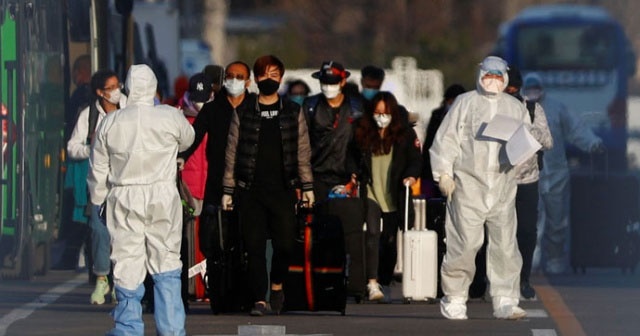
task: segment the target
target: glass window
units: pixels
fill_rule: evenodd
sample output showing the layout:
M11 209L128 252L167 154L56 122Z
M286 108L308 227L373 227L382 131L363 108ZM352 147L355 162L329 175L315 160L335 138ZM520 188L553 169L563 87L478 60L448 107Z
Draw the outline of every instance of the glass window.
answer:
M616 44L616 37L612 28L605 25L574 25L572 26L526 26L520 29L517 36L517 53L521 61L521 68L535 70L572 69L610 69L615 66Z

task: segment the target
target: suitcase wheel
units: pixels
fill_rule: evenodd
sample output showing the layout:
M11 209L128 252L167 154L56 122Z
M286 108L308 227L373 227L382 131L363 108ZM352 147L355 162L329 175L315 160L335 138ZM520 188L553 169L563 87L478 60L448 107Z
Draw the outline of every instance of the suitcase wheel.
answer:
M412 298L408 297L406 298L404 298L403 301L404 304L411 304L412 300Z
M346 313L345 309L344 309L340 311L341 316L345 316L346 314Z

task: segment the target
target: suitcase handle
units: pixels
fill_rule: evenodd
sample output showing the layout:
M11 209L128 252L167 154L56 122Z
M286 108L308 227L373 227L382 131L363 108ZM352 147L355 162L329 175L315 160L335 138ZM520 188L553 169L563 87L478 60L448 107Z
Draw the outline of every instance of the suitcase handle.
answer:
M409 207L409 189L410 189L409 185L405 185L405 203L404 222L404 231L406 232L408 231L408 227L409 213L408 215Z
M225 250L225 246L222 223L222 211L223 211L221 207L220 206L217 210L218 223L219 243L220 248L223 252Z
M602 153L604 157L604 168L605 178L609 178L609 166L608 155L608 151L605 149ZM589 158L590 156L590 176L593 178L595 175L595 161L594 157L597 153L590 153Z

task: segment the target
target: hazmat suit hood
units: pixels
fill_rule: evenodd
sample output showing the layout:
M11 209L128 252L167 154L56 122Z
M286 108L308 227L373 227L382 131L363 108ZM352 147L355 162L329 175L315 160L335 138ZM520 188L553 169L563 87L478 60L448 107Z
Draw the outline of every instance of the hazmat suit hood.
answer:
M542 101L544 98L544 90L542 82L542 79L539 74L535 73L529 73L524 77L523 82L522 89L521 87L522 94L527 100L536 101Z
M508 86L509 78L507 73L508 67L506 61L496 56L488 56L479 64L480 68L479 69L476 86L478 92L485 96L491 97L496 96L503 91ZM498 87L498 92L493 92L483 84L482 78L489 73L496 73L501 75L503 80L501 86Z
M125 86L129 94L128 97L127 104L130 105L140 104L154 106L154 99L157 87L157 80L152 70L147 65L141 64L139 65L132 65L129 70L125 84Z

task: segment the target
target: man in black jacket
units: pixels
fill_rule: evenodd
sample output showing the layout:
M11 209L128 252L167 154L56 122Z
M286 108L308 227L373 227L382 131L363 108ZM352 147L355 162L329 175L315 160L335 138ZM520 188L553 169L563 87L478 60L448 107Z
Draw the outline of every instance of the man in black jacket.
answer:
M226 66L224 77L223 89L215 96L214 100L204 105L193 124L196 135L194 142L187 150L179 154L179 158L185 161L193 154L203 140L207 135L206 153L208 168L204 199L205 209L207 205L219 205L222 197L222 179L225 167L224 162L229 127L234 110L242 113L253 110L255 94L249 93L247 89L251 83L249 66L242 61L235 61Z
M347 184L350 180L350 176L346 169L347 147L352 135L352 123L362 115L362 106L359 99L346 96L342 91L350 74L340 63L329 61L323 63L320 70L312 74L312 77L319 79L322 93L307 98L303 105L309 127L309 132L312 150L312 156L311 160L314 177L314 189L318 202L327 199L330 191L334 186Z
M272 312L279 313L284 303L283 281L287 274L294 246L297 229L295 214L295 205L297 201L296 188L302 188L302 200L310 205L314 203L313 182L310 163L311 151L305 116L298 104L279 96L277 92L284 74L284 64L274 55L258 57L254 65L254 73L260 93L251 109L243 113L233 112L225 156L225 168L223 180L224 192L221 202L224 209L232 208L234 198L237 202L239 220L245 249L248 255L248 277L254 306L251 312L251 316L263 316L267 311L265 298L267 289L266 242L270 237L273 245L273 255L270 276L270 303Z
M222 197L222 181L225 165L225 153L229 128L234 111L244 113L253 109L255 102L255 94L250 93L246 90L250 84L250 69L248 65L240 61L236 61L229 64L225 70L223 88L215 97L213 101L206 103L198 114L193 124L195 132L195 142L185 151L180 153L178 158L179 164L183 164L196 150L206 136L206 156L208 164L204 198L202 219L198 234L200 250L207 259L209 265L217 260L213 246L218 237L216 229L218 225L216 213Z

